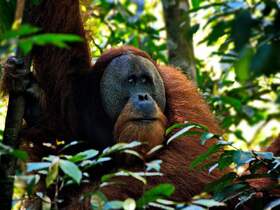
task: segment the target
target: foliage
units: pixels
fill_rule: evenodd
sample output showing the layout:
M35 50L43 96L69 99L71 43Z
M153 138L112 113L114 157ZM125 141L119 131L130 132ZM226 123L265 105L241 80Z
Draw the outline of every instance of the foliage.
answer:
M279 26L280 22L280 5L275 1L216 1L194 1L193 8L190 12L193 16L194 26L200 28L208 32L200 42L215 49L210 56L218 58L221 65L221 70L220 74L213 70L206 72L204 61L198 61L198 66L197 78L198 84L205 94L213 108L219 117L222 126L228 134L234 134L236 139L243 141L243 145L249 148L253 148L260 144L263 146L268 144L270 139L276 138L271 131L269 135L264 135L263 131L269 125L280 119L279 97L280 97L279 81L280 59L278 51L280 44L279 40L280 36ZM249 135L241 128L245 126L250 127L254 127L255 131L251 139L245 138ZM202 13L205 19L205 24L198 22L197 16ZM266 139L261 138L265 136Z
M0 141L0 158L3 155L11 155L21 160L26 160L28 157L27 153L24 151L20 150L16 150L8 146L3 144Z
M156 160L146 163L146 171L128 171L124 169L120 169L113 173L104 175L102 177L99 184L96 184L97 190L91 192L84 195L83 200L90 195L91 205L93 209L140 209L148 207L156 207L166 209L179 209L183 208L190 209L207 209L211 207L227 205L225 203L238 197L240 202L236 202L236 207L245 204L256 196L261 191L278 189L279 185L265 185L259 188L254 185L254 181L263 179L268 180L275 180L279 177L280 171L280 158L275 156L269 152L244 151L234 147L231 142L226 141L220 136L209 133L205 127L194 123L185 123L183 124L176 124L168 129L169 135L176 136L172 141L181 140L177 137L197 135L200 134L200 144L204 144L211 139L216 138L217 142L210 147L206 152L196 157L189 166L191 170L196 170L197 167L208 169L210 174L214 170L225 170L229 167L231 172L227 173L222 177L207 186L204 191L211 194L201 195L190 202L176 202L169 199L174 191L173 185L169 183L163 183L152 188L144 190L147 183L146 178L150 176L161 176L160 170L162 161ZM129 143L120 143L107 148L100 153L98 151L91 149L72 155L65 155L65 149L77 145L76 141L63 147L60 155L56 156L52 155L43 159L43 162L31 163L27 163L27 173L34 172L27 179L25 174L25 185L32 189L39 179L45 180L46 187L56 189L55 197L47 199L53 203L61 201L60 194L63 189L67 186L82 183L88 183L90 180L88 171L95 168L99 165L112 161L112 154L126 153L141 158L141 156L134 149L142 144L136 141ZM104 194L98 190L104 186L118 184L112 180L113 177L129 176L143 182L143 195L137 200L130 198L123 200L108 200ZM27 190L26 193L30 196L41 197L46 200L47 194L37 193ZM279 205L277 199L270 201L266 208ZM244 168L248 173L237 174L239 168ZM218 159L215 153L220 152ZM195 132L191 131L195 128Z
M226 141L220 136L214 134L210 135L205 130L201 130L200 142L203 146L208 140L215 138L217 139L216 143L209 147L207 151L196 157L192 162L190 166L191 169L198 168L207 168L210 174L214 170L225 170L230 169L230 171L220 178L206 186L205 192L211 193L213 200L224 203L237 198L239 200L235 205L236 208L257 197L258 192L272 191L279 189L279 185L276 180L279 178L280 172L280 157L276 157L273 153L269 152L244 151L234 147L232 142ZM191 124L188 123L184 124L176 125L172 127L181 127L181 130L177 131L182 136L190 135L189 130L183 133L181 132L184 128L189 128ZM266 205L266 210L279 205L279 199L276 198ZM260 208L260 204L252 202L250 208L256 209ZM245 169L246 173L243 172L239 174L237 170L241 168ZM214 157L219 151L219 157ZM267 182L267 184L263 184L263 180ZM202 129L199 125L195 127ZM262 182L262 186L258 185ZM209 160L211 160L209 164Z
M23 25L16 29L9 30L2 34L0 34L0 58L8 52L11 52L15 50L17 45L23 53L25 55L30 52L32 48L35 44L40 46L50 44L54 45L58 47L67 47L66 41L67 42L74 42L81 41L80 37L76 36L77 35L63 34L36 34L39 30L38 28L28 25Z
M26 171L18 178L23 182L26 189L24 194L18 199L19 203L26 195L32 198L36 197L44 200L45 206L49 209L57 203L62 201L60 197L62 190L69 185L75 185L81 183L88 183L90 180L88 172L89 169L93 169L104 163L112 160L112 154L126 153L141 158L141 157L135 150L134 153L129 152L142 144L136 141L129 143L119 143L105 149L100 154L98 151L91 149L72 155L68 155L64 154L65 148L74 147L78 144L73 142L63 147L60 155L56 156L51 155L51 156L44 158L42 162L31 162L27 163ZM148 207L155 207L172 209L177 208L195 208L205 209L216 206L223 206L224 203L209 199L204 198L200 199L196 198L192 202L180 203L167 199L171 196L175 189L173 185L169 183L162 183L148 190L144 190L147 183L146 177L153 176L161 176L160 169L162 161L158 160L153 160L153 161L146 163L146 170L143 172L128 171L124 169L121 169L114 173L103 175L99 184L96 184L97 190L86 194L80 199L84 199L90 196L91 198L91 205L93 209L140 209ZM130 198L125 199L124 201L118 200L108 200L104 194L98 190L104 186L118 184L111 180L113 177L129 176L143 182L143 195L137 200ZM56 192L52 198L48 197L45 193L32 190L38 185L40 179L45 181L45 186L48 188L55 189ZM29 173L32 172L32 175L24 175L24 173Z
M155 15L155 10L159 10L159 2L154 0L153 0L148 3L142 0L133 0L135 1L124 0L120 1L96 0L91 1L83 0L84 6L83 8L85 21L88 32L91 39L92 53L94 57L98 56L106 49L117 46L126 44L127 45L132 45L142 49L149 53L154 59L165 62L167 61L166 52L166 42L164 42L164 28L159 21L163 18L156 14Z
M223 0L191 0L192 8L188 13L192 19L192 31L196 36L204 34L198 45L206 45L212 49L209 59L218 59L222 70L218 72L209 66L208 61L200 59L197 52L197 83L219 119L226 135L220 136L211 133L204 126L189 122L182 124L176 124L167 129L166 133L169 137L166 143L170 144L182 136L200 135L199 143L204 144L212 138L217 138L217 143L212 145L207 152L201 154L192 161L189 169L207 168L210 174L213 170L231 170L222 177L207 186L204 194L194 198L191 202L181 203L171 201L168 197L174 192L174 187L169 183L163 183L151 189L144 191L142 197L137 200L129 198L123 201L110 201L98 190L85 195L90 196L93 209L130 209L152 207L167 209L206 209L216 206L222 206L231 199L238 199L237 207L253 200L263 191L271 191L280 187L272 181L261 189L254 186L254 181L263 180L267 181L279 179L280 167L280 159L269 152L259 152L252 150L258 146L266 146L280 129L267 126L280 120L280 113L280 62L280 4L275 0ZM81 0L82 4L83 17L88 36L91 40L91 48L93 57L97 57L105 50L111 47L126 44L134 45L146 51L160 63L167 63L167 41L165 35L165 27L161 24L163 16L159 0L154 0L150 2L141 0ZM117 144L101 152L91 149L70 155L65 152L67 148L76 146L77 142L73 142L64 147L59 155L45 157L42 162L28 163L26 171L19 170L15 191L20 202L26 196L34 196L46 201L44 205L45 209L51 209L51 203L60 202L60 193L68 185L76 185L89 182L89 170L94 169L98 166L112 161L112 154L125 153L141 159L140 155L133 149L141 144L134 142L127 144ZM8 54L15 53L17 46L25 53L29 53L33 45L44 45L51 44L60 47L67 47L66 43L80 40L77 36L60 34L40 34L40 29L27 25L23 25L16 29L12 28L15 4L15 0L5 1L0 1L0 61L5 60ZM154 160L147 163L145 171L134 172L120 169L105 175L100 180L99 187L109 184L114 184L111 179L118 176L129 176L139 180L145 185L149 176L162 176L160 171L162 160ZM9 147L0 143L0 155L12 155L23 160L27 158L26 153ZM46 187L56 189L55 197L50 198L42 192L36 191L36 187L39 183L40 179L44 181ZM279 198L270 202L266 207L267 209L278 206ZM151 149L150 154L162 149L163 144ZM24 192L17 186L19 182L24 183ZM233 142L224 140L228 136L233 137ZM239 149L240 142L247 150ZM26 176L26 172L34 174ZM248 138L250 132L254 133Z

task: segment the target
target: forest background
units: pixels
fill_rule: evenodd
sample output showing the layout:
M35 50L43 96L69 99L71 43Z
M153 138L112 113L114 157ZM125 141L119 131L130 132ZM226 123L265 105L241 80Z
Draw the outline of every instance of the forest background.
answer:
M195 82L218 119L225 132L224 139L232 142L231 146L244 151L250 150L259 151L267 147L280 133L280 19L280 1L273 0L161 0L81 0L81 10L90 46L93 62L105 50L115 46L125 45L132 45L146 51L159 63L168 63L180 68ZM21 48L23 52L28 53L33 45L41 45L49 43L63 47L64 38L46 36L42 38L32 39L33 27L23 24L17 27L17 22L14 18L14 13L16 6L16 1L1 0L0 5L0 63L4 63L8 56L16 52L17 47ZM0 139L3 133L6 113L7 97L1 97L0 102ZM246 162L239 159L240 164ZM40 2L32 0L34 4Z

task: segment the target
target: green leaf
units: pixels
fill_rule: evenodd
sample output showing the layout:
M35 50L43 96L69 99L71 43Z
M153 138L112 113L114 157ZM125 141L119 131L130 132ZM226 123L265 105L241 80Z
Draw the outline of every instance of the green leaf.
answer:
M123 150L122 153L125 153L136 157L142 160L143 160L143 158L137 151L129 149L125 149L127 150Z
M82 178L82 173L78 167L78 166L71 162L67 160L62 160L62 158L59 162L59 165L63 172L70 177L77 183L79 184Z
M90 203L93 210L98 210L102 209L103 210L107 210L107 209L109 210L110 208L107 208L106 205L108 202L109 204L108 200L104 194L100 191L98 191L94 192L91 196ZM110 207L110 203L109 206Z
M146 171L149 171L154 170L158 172L160 171L162 160L153 160L153 161L146 163Z
M100 208L101 206L98 208L93 208L96 209L110 210L113 209L122 209L123 205L123 201L115 200L107 202L106 201L106 205L105 203L104 208Z
M280 206L280 198L277 199L267 204L267 206L265 206L264 210L270 210L274 208L275 207Z
M136 207L136 203L134 199L128 198L123 202L123 209L126 210L134 210Z
M219 144L216 144L212 145L212 146L208 148L208 150L197 157L191 162L190 168L193 169L199 165L201 163L207 159L208 159L208 157L219 150L223 145Z
M166 135L170 134L173 130L187 127L192 126L196 127L197 128L201 129L205 131L208 131L208 128L206 126L196 123L191 122L188 122L184 123L178 123L174 124L166 129Z
M206 132L202 133L202 134L200 138L200 141L202 145L204 145L206 141L214 137L215 135L215 134L207 132Z
M27 152L26 151L18 150L13 150L10 154L17 158L21 160L27 160L28 156Z
M87 150L79 153L73 156L69 159L72 162L77 162L92 158L96 156L97 154L98 156L98 151L93 149L89 149L91 150Z
M240 58L236 61L234 65L235 69L235 71L238 81L240 81L242 83L246 82L250 77L250 71L251 61L253 57L254 53L253 49L251 47L247 47L243 49L240 54Z
M215 193L213 198L218 201L222 201L226 202L226 199L235 197L235 195L239 195L239 192L243 191L249 188L249 186L247 184L236 183L229 185L225 187L224 187L222 191L219 191Z
M195 9L199 8L201 1L202 0L191 0L193 9Z
M119 171L115 173L107 174L102 176L101 180L102 182L106 182L110 180L111 178L121 176L130 176L142 182L144 183L142 184L146 184L147 183L146 179L137 172L133 172L124 170L120 170L122 171Z
M30 162L32 163L27 163L27 167L26 171L29 172L36 171L50 167L51 163L49 162Z
M80 141L71 141L70 143L65 145L60 151L63 151L69 148L70 147L74 146L81 143Z
M26 38L20 40L19 45L19 46L24 53L25 54L27 54L31 50L33 45L37 45L41 46L49 44L62 48L64 48L68 47L66 43L69 42L79 42L83 40L79 37L80 36L69 34L50 34L46 33L46 34L33 35L33 36Z
M274 154L271 152L255 152L255 154L256 154L260 157L268 160L272 160L274 158Z
M58 175L59 163L59 158L57 157L55 158L54 158L49 168L48 173L46 179L46 184L47 188L55 181Z
M145 192L144 193L142 196L142 197L137 200L137 208L142 208L147 205L151 202L155 201L160 198L168 197L168 196L172 195L175 190L175 188L173 185L169 184L160 184Z
M174 140L174 139L184 136L184 134L185 134L191 129L197 126L194 125L190 125L188 126L187 126L183 128L174 134L167 140L167 144L168 144Z
M147 184L147 180L142 176L138 174L140 173L134 172L126 171L127 174L132 177L140 181L144 184Z
M241 108L242 108L242 104L241 101L235 98L228 96L221 96L221 98L222 102L223 102L232 106L238 111L242 111Z
M237 178L237 174L235 172L231 172L227 174L226 174L217 180L209 184L205 187L205 191L208 192L219 192L223 190L224 188L233 183L233 181Z
M185 210L204 210L206 209L202 207L197 205L190 205L182 209Z
M235 209L239 209L239 207L244 205L247 201L251 200L256 194L256 192L251 192L246 193L244 195L244 193L240 196L238 198L239 202L235 205Z
M237 164L237 168L238 167L250 162L251 161L255 159L252 153L251 152L247 152L239 150L235 151L234 150L233 157L233 162Z
M174 129L184 128L186 125L187 124L181 124L178 123L174 124L166 129L165 135L166 134L167 135L171 133Z
M158 145L154 147L149 151L147 152L147 156L149 156L156 152L165 146L162 145Z
M25 36L33 34L39 31L40 30L36 27L28 25L21 25L18 29L14 30L15 29L11 30L10 30L6 32L1 35L0 36L0 40L8 39L12 39L17 38L21 36Z
M133 141L129 143L118 143L112 146L113 147L109 147L105 149L103 150L105 151L103 151L101 156L106 156L113 153L119 152L124 150L129 149L135 148L141 145L141 142L137 141Z
M219 169L223 170L224 169L229 166L233 163L233 158L234 150L225 150L223 154L220 157L218 161L218 165Z
M8 1L4 0L1 0L0 3L0 12L1 16L0 21L0 34L2 34L9 30L11 28L14 18L14 14L16 6L16 0L12 0Z
M204 206L209 208L217 206L225 206L225 204L221 202L216 201L212 199L198 199L200 200L195 200L191 202L198 205Z

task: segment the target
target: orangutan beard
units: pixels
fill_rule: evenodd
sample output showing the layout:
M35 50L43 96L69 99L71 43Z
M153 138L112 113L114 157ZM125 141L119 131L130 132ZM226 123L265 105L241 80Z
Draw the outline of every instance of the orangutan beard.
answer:
M164 114L157 107L156 117L150 120L138 118L135 118L135 113L127 111L132 109L125 109L120 115L115 125L114 130L114 137L116 142L118 143L122 142L127 143L134 141L138 141L142 143L140 146L134 149L144 157L148 157L147 153L154 147L163 143L165 138L165 131L167 124L167 120Z

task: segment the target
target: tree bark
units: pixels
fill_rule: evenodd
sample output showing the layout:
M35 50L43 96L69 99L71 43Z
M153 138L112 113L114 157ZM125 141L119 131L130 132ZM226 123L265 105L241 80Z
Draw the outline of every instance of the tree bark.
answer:
M194 55L192 40L192 34L190 28L190 18L188 12L189 8L189 4L188 0L162 0L162 3L164 12L164 16L167 34L167 40L169 63L182 69L186 73L187 73L189 77L195 81L196 75Z
M9 100L7 112L4 132L3 137L3 144L7 145L14 149L17 149L19 145L19 133L22 126L22 122L25 108L25 99L24 94L20 92L21 93L11 93L9 96ZM13 156L9 154L4 155L0 156L0 203L1 209L6 210L10 210L12 207L12 203L14 179L16 168L17 159ZM15 16L15 20L18 27L21 24L23 13L25 6L25 0L17 0L17 6ZM17 49L16 57L23 57L19 49Z
M18 136L22 123L23 113L24 115L25 100L23 95L10 95L9 98L8 110L7 113L4 133L3 138L3 144L10 146L14 149L18 147L19 142L18 141ZM13 190L14 177L16 169L16 158L11 155L7 154L0 157L0 201L1 209L6 210L11 210Z

